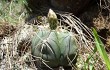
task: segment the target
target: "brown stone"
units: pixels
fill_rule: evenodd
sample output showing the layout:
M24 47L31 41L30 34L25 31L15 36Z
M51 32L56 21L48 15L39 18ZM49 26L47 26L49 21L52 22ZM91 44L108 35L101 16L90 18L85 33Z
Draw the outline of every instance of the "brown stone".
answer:
M32 13L36 13L40 11L41 12L40 10L45 7L49 6L49 0L27 0L28 4L28 7L31 8L32 12Z
M57 9L60 10L64 11L71 12L74 14L78 14L80 12L84 11L84 8L85 10L88 6L91 0L51 0L51 5Z
M60 11L72 12L73 14L77 14L84 11L88 6L90 3L90 1L95 1L93 0L26 0L28 1L28 5L34 12L35 14L35 10L42 9L42 7L44 7L48 6L49 8L53 8Z

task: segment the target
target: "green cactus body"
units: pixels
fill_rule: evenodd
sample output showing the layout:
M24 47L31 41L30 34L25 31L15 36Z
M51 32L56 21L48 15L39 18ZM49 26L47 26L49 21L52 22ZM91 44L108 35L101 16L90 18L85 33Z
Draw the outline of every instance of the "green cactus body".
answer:
M52 31L46 30L41 30L37 32L36 36L33 37L32 42L32 54L37 57L41 57L44 61L45 60L49 62L44 62L51 67L56 67L61 65L62 66L68 66L69 63L67 57L68 56L71 60L75 58L77 50L77 48L74 38L70 35L73 33L66 31L68 32L61 32L53 30ZM76 58L73 62L74 65L76 62Z

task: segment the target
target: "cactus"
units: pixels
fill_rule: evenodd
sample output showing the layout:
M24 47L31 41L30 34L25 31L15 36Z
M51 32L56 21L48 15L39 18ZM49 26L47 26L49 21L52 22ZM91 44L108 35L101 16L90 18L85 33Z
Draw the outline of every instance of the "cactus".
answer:
M72 37L70 32L67 32L63 33L65 32L52 31L40 30L42 31L38 31L36 36L33 37L32 42L32 54L35 56L40 57L44 60L49 61L45 63L51 67L55 67L60 65L65 66L69 64L67 57L68 56L71 60L74 59L75 56L77 51L77 48L74 38ZM76 58L73 62L74 65L76 62Z
M39 57L48 62L44 62L49 66L51 67L64 66L68 66L69 62L68 61L68 56L70 60L74 59L72 63L75 64L76 64L77 57L76 59L75 57L77 52L77 48L75 40L73 36L72 37L72 32L64 31L66 32L61 32L60 30L58 31L56 30L57 26L57 18L55 13L53 12L54 13L53 16L50 12L50 15L48 14L49 21L50 27L51 30L43 29L45 30L38 30L35 36L33 37L32 42L32 54L37 57ZM54 19L52 18L55 17L55 21L50 19L50 18ZM52 16L54 17L51 17Z

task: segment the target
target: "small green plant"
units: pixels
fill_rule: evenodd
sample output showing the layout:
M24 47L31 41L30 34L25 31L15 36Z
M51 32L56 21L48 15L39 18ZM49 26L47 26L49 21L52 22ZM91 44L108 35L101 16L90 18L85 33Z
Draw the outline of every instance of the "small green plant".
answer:
M97 50L100 54L100 55L103 59L108 69L109 70L110 70L110 61L108 57L107 53L104 47L104 45L100 39L95 29L93 29L93 33L95 40L96 43L95 43Z
M90 70L94 70L94 66L96 62L95 61L94 57L93 56L95 55L96 51L93 51L93 53L89 54L88 58L87 59L85 63L84 61L84 68L82 69L86 70L89 69ZM97 48L93 49L95 50Z

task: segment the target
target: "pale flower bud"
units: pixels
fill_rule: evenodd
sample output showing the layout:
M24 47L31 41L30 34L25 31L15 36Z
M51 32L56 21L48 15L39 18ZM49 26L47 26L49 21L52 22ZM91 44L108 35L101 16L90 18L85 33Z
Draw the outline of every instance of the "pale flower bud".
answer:
M57 27L57 25L58 21L57 16L53 10L51 9L49 9L48 16L47 14L49 25L51 30L55 30Z

